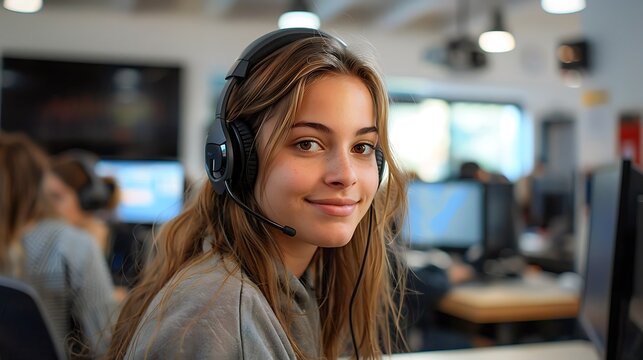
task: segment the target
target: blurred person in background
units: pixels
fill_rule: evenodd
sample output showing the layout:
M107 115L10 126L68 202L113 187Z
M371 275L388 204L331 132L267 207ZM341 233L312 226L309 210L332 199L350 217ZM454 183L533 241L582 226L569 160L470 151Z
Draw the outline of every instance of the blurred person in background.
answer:
M466 161L460 165L460 169L457 178L461 180L473 180L485 183L509 183L509 180L503 175L499 173L491 172L484 169L476 162L472 161Z
M112 295L113 287L105 261L95 241L87 234L57 219L44 193L45 183L52 179L47 155L25 135L0 132L0 273L31 285L36 291L43 305L45 314L51 321L54 339L65 349L71 358L88 358L99 357L106 349L110 341L109 331L116 308Z
M109 221L118 203L119 197L117 184L113 178L100 178L94 170L98 157L90 152L75 149L67 151L52 158L52 171L55 176L48 182L46 192L56 212L73 225L87 232L93 236L102 252L108 257L111 249L112 237Z

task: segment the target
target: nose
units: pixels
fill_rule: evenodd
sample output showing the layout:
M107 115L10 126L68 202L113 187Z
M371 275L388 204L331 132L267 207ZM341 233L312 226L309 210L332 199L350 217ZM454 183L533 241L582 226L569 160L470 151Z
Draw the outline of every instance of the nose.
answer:
M348 187L356 183L358 178L354 162L354 159L352 159L351 154L343 151L334 151L327 157L327 169L325 177L325 182L330 186L339 188Z

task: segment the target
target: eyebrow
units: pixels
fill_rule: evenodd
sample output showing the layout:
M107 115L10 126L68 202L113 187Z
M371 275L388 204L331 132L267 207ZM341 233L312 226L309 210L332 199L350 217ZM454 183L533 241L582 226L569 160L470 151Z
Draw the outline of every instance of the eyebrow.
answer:
M322 132L328 134L332 133L332 130L328 127L320 123L312 122L300 122L293 125L292 128L304 127L308 127ZM367 127L359 129L356 133L357 136L362 135L373 132L378 133L378 128L374 126L372 127Z

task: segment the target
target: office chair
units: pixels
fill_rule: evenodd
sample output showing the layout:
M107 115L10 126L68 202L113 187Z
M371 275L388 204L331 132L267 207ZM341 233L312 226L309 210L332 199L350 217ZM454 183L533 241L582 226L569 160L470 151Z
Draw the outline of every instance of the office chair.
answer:
M0 359L54 359L61 360L66 358L59 345L54 339L52 330L38 296L32 287L22 282L6 277L0 276Z

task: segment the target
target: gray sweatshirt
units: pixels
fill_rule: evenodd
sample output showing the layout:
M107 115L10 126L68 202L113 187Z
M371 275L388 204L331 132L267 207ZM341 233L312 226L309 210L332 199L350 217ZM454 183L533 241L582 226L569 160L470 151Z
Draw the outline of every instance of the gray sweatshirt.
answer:
M224 261L214 256L206 261L190 268L186 273L177 275L178 283L172 280L153 299L140 322L125 358L145 359L296 359L295 353L273 311L256 285L238 271L230 274L231 266L224 266ZM315 358L321 357L321 338L318 305L313 291L292 274L288 280L293 296L291 333L301 350L308 356ZM161 298L165 304L160 307Z
M93 355L104 353L110 341L110 329L115 318L117 307L112 295L113 286L107 265L94 239L88 234L62 222L54 220L43 220L22 237L27 272L24 280L35 288L43 304L44 309L52 324L55 337L64 349L65 341L71 330L72 315L78 322L86 344Z

